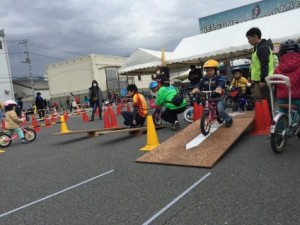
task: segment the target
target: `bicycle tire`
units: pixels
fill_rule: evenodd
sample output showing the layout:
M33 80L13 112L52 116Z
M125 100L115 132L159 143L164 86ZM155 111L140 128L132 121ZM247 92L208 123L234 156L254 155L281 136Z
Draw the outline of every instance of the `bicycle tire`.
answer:
M211 127L211 125L209 121L209 113L208 111L204 111L201 118L200 124L200 128L201 132L204 136L208 135Z
M160 126L162 123L162 119L160 113L160 111L155 110L157 111L153 112L152 116L154 124L157 126Z
M287 137L288 139L286 132L289 126L289 122L288 117L287 115L282 115L278 120L275 126L275 132L271 134L270 143L271 141L271 146L273 151L278 154L283 152L287 143Z
M11 138L11 136L5 133L1 133L0 136L0 146L4 148L5 147L9 147L11 145L12 141L10 138Z
M36 133L33 129L27 128L26 129L27 132L24 131L24 135L25 139L29 141L29 142L33 142L36 138Z
M188 122L192 123L194 119L194 111L193 107L191 107L187 108L184 112L184 116L183 114L185 120Z

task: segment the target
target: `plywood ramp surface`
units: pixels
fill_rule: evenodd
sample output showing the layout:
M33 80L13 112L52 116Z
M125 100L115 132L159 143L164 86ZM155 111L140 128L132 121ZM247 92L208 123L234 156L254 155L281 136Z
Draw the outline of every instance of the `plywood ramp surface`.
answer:
M136 160L136 162L150 163L174 165L198 167L202 167L211 168L230 148L238 139L247 128L253 123L254 117L253 111L252 111L234 115L233 120L234 121L232 127L226 128L222 126L213 133L197 146L186 151L186 144L188 143L200 134L200 120L193 123L164 142L155 149L145 154Z

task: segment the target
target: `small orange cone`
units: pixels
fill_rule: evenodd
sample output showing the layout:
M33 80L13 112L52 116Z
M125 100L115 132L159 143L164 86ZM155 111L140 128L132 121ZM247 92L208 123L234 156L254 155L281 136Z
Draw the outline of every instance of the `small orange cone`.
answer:
M110 110L111 124L111 128L118 128L119 126L116 119L115 114L113 109Z
M104 128L111 128L111 126L109 120L109 115L108 110L105 110L104 113Z
M139 150L146 151L150 151L154 149L160 145L155 128L155 127L152 116L150 115L148 115L147 118L147 145L142 148Z
M67 133L71 131L69 130L68 129L65 121L65 117L63 116L62 116L60 118L61 125L61 129L60 133Z
M69 118L68 112L65 110L64 113L63 117L64 115L64 121L66 122Z
M121 105L119 103L117 106L117 115L121 115Z
M198 107L198 114L199 118L201 118L203 113L203 109L204 111L202 104L199 104Z
M271 117L269 109L268 103L266 99L263 99L262 102L262 107L263 113L265 120L265 125L267 129L270 129L271 123Z
M32 115L32 125L35 132L39 132L40 131L40 127L34 115Z
M266 127L266 123L265 122L266 118L264 118L264 115L262 106L262 102L260 101L256 101L255 104L255 113L254 124L254 128L251 132L252 135L255 135L268 134L270 133L269 128Z
M194 102L193 105L194 110L192 111L194 111L194 115L193 120L194 122L198 120L200 118L198 106L197 102Z
M51 122L49 117L45 117L45 127L51 127Z
M86 112L85 109L82 113L82 116L83 122L88 122L89 120Z

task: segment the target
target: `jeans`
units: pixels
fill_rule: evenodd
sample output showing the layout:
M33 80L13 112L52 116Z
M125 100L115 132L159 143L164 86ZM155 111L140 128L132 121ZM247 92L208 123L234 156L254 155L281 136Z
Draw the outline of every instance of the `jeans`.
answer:
M226 122L230 121L231 119L231 118L227 112L226 112L224 108L223 99L221 99L217 101L217 109L219 114L225 121Z
M99 109L99 118L102 118L102 105L100 108L100 104L99 101L95 101L94 103L93 101L92 108L93 106L92 116L94 116L98 106Z
M124 111L123 110L122 115L124 119L124 125L129 126L134 126L133 121L133 113L131 112ZM142 126L140 127L144 126L145 121L145 117L140 116L137 112L136 119L136 125L138 126Z

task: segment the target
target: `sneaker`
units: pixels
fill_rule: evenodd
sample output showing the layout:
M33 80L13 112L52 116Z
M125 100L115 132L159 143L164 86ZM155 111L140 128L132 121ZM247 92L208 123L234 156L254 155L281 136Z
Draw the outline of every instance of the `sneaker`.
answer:
M22 144L26 144L30 142L26 139L24 138L21 140Z
M171 129L175 131L179 129L180 126L179 121L176 120L172 126Z
M230 120L225 123L225 127L228 128L232 126L233 122L232 117Z

